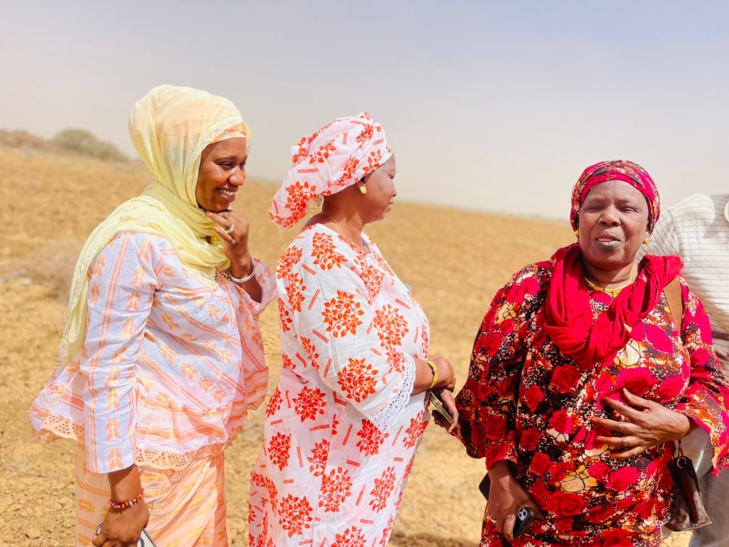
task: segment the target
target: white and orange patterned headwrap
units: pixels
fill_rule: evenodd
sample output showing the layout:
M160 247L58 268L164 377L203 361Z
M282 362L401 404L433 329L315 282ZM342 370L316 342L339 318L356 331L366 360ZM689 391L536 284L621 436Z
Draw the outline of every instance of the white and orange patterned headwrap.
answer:
M269 213L272 220L281 227L288 228L304 217L310 200L337 193L379 168L392 154L392 150L387 143L383 128L368 113L364 112L356 116L338 118L309 136L303 138L291 149L293 166L287 173L281 186L275 195Z

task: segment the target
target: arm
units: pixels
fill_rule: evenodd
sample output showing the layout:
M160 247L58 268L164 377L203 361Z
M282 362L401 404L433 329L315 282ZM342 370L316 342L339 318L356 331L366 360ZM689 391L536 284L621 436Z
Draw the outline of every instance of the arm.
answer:
M516 274L495 296L478 332L475 342L466 383L456 399L460 417L461 439L471 457L480 458L485 457L487 468L491 469L498 461L510 461L516 463L516 443L514 426L524 350L522 343L527 323L533 318L543 301L546 290L548 272L534 264Z
M242 370L244 377L243 383L246 394L246 404L249 409L257 408L263 400L267 391L269 377L258 319L259 315L276 295L276 281L274 275L265 263L254 259L256 271L257 282L261 290L261 297L260 302L254 300L245 289L231 280L230 284L237 298L237 325L243 352Z
M682 330L684 344L690 355L691 365L689 384L676 409L709 434L714 450L712 462L716 472L729 464L729 384L723 374L713 349L710 321L699 298L682 283L682 290L685 308Z
M156 280L150 259L153 251L150 240L124 232L115 238L98 254L92 265L88 294L88 321L80 368L87 381L83 392L85 423L85 443L88 453L87 463L91 472L108 474L112 500L123 501L134 499L142 489L135 461L135 418L134 389L136 373L136 356L141 344L145 327L152 303ZM102 532L94 541L97 546L108 540L117 541L124 545L134 545L148 519L148 510L143 501L123 511L108 509Z
M608 398L602 400L628 420L623 421L593 418L594 423L616 432L619 436L598 436L596 440L607 444L616 450L612 456L617 459L624 459L636 456L647 448L682 438L699 425L708 432L715 448L714 467L718 465L720 460L725 464L729 463L727 451L729 418L726 405L729 400L729 387L718 366L712 345L710 323L700 301L682 282L682 298L684 302L683 322L680 327L683 342L690 358L690 373L688 385L673 411L665 405L632 394L624 389L622 393L624 401Z

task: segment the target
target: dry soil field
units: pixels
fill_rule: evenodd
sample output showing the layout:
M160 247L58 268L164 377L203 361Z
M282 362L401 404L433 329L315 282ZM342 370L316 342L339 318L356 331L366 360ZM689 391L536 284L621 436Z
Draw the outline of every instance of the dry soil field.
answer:
M53 370L65 309L65 294L76 255L89 231L121 201L138 193L150 179L139 165L104 162L26 149L0 148L0 221L5 228L0 233L0 333L0 514L0 545L65 546L73 544L74 511L73 494L73 444L65 440L44 447L30 442L28 407ZM431 320L434 350L452 359L462 384L474 335L493 293L519 267L546 256L573 237L567 224L398 203L387 220L368 229L399 276L410 285ZM431 425L420 448L390 545L400 547L477 547L484 503L476 487L484 471L483 462L469 459L459 444ZM261 444L262 409L252 414L246 428L227 453L228 526L232 546L247 546L247 494L250 469ZM279 231L265 214L275 187L250 181L235 206L252 221L252 246L255 254L272 266L294 233ZM275 304L263 315L262 324L274 386L280 366ZM675 537L667 545L685 545L687 536ZM565 217L569 198L565 196Z

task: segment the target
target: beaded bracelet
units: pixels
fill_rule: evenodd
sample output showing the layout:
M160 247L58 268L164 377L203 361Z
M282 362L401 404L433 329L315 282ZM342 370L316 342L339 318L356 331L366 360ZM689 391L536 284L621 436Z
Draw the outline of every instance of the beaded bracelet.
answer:
M143 498L144 490L143 487L138 495L133 499L127 501L121 502L116 502L110 498L109 503L110 507L117 510L123 510L128 508L139 502Z

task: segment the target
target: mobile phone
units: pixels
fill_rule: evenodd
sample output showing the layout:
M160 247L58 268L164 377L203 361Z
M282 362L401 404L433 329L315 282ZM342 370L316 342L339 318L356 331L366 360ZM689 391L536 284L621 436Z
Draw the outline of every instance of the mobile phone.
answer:
M527 507L522 507L518 512L516 521L514 525L513 532L513 537L516 538L520 537L526 530L530 524L534 521L535 515L531 508Z
M429 402L433 406L434 410L440 414L449 424L453 424L454 420L453 416L449 413L442 401L435 392L431 392Z
M146 532L145 530L142 530L142 533L137 543L137 547L157 547ZM97 527L96 532L97 536L101 531L103 523Z

